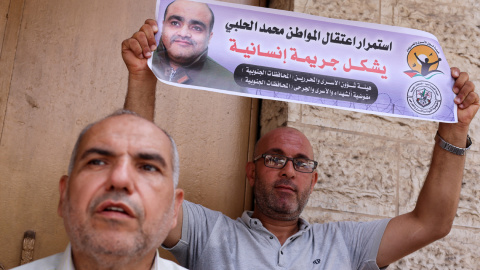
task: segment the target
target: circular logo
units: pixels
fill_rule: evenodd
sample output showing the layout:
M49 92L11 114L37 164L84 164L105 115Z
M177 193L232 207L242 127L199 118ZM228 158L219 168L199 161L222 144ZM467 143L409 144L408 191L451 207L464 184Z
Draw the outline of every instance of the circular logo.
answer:
M442 101L441 94L438 88L433 84L427 81L418 81L411 85L407 93L407 101L411 109L417 113L423 115L430 115L436 112L440 107Z
M437 70L439 63L439 59L437 54L434 49L428 46L424 45L418 45L411 49L408 54L407 59L408 64L411 69L423 74L422 71L422 65L424 70L423 73L427 72Z

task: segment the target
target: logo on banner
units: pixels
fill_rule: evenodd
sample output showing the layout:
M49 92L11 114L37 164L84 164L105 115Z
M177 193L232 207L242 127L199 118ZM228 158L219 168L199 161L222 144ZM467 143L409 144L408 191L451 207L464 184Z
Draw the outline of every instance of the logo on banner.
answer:
M433 84L427 81L420 81L411 85L407 93L407 101L409 105L412 110L419 114L426 115L430 115L436 112L440 107L442 100L440 90Z
M426 89L427 88L422 88L424 89L416 90L417 94L417 102L420 106L425 107L431 104L432 97L432 93L431 91Z
M435 46L425 41L420 42L416 42L409 48L407 58L407 63L411 69L403 72L412 78L421 76L427 79L429 79L438 74L443 74L443 72L438 69L439 64L442 59L438 55L439 53Z

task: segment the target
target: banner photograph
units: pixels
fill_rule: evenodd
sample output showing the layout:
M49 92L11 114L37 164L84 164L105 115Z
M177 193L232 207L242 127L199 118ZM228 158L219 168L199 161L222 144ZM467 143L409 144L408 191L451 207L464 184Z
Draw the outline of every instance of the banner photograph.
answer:
M429 33L417 30L392 26L327 18L292 12L213 1L163 0L157 1L156 18L160 29L156 36L158 47L149 60L149 66L160 81L178 86L257 98L270 99L342 109L374 114L446 122L457 122L456 109L452 88L454 81L450 74L450 68L436 37Z

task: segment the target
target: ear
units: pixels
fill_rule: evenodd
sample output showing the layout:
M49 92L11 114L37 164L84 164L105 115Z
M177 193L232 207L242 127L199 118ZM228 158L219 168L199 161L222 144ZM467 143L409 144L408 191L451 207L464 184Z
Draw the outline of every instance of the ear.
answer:
M312 174L310 193L312 193L315 185L318 181L318 175L317 171L314 171Z
M181 189L177 189L179 188L175 189L175 192L174 197L175 195L174 204L174 214L172 222L172 226L171 229L175 228L177 224L178 218L179 213L184 199L184 191Z
M60 180L59 183L59 189L60 195L58 207L57 212L59 216L63 218L62 207L65 202L65 201L67 194L67 182L69 177L67 175L63 175Z
M253 162L248 162L246 166L246 175L248 179L250 185L252 188L255 182L255 163Z

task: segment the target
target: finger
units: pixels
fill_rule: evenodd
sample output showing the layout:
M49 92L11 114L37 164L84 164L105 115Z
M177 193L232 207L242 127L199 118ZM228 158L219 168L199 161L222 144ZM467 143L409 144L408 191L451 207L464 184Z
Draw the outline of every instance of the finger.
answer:
M145 22L145 24L147 24L151 26L155 34L156 33L158 32L158 24L156 20L151 19L147 19Z
M475 92L474 91L474 84L470 81L468 81L465 86L462 90L461 89L462 94L465 88L465 92L469 92L465 96L461 103L457 106L462 109L468 108L471 104L478 104L479 100L479 97L477 93Z
M460 91L464 85L469 79L469 77L468 73L464 72L460 72L458 76L455 81L453 88L453 92L458 96L460 93ZM452 75L453 77L453 74Z
M451 70L451 76L456 79L459 76L460 72L459 68L455 67L452 67Z
M142 53L145 58L149 58L152 54L151 48L148 41L146 34L142 31L138 31L131 37L136 40L138 44L141 48Z
M125 52L123 53L130 51L136 56L141 59L144 59L143 50L140 44L137 39L133 38L130 38L125 40L122 43L122 52Z
M145 35L147 42L147 44L152 52L153 51L156 49L155 33L151 25L147 24L144 24L140 29L139 33L140 32L143 32Z
M461 109L465 109L469 107L470 105L474 104L478 104L479 102L479 97L477 93L473 92L466 97L462 103L457 106Z

